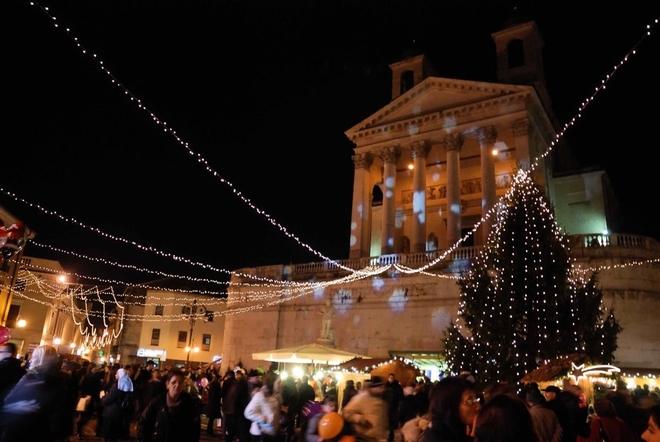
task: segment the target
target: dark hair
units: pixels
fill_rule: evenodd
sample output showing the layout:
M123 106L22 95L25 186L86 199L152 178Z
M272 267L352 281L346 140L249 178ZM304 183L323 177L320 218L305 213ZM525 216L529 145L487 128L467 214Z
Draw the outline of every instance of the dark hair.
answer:
M520 399L507 394L498 394L490 399L481 410L477 418L477 422L475 432L475 442L537 442L538 439L534 430L532 418L525 403Z
M596 413L599 417L604 417L613 418L617 417L616 409L615 409L614 405L610 400L602 398L603 399L597 399L594 403L594 409Z
M463 392L467 390L475 391L474 386L469 380L461 377L448 377L443 379L433 386L430 392L430 402L429 410L433 427L441 428L443 424L450 428L456 436L460 437L465 434L465 424L462 422L460 414L460 405L462 400Z
M0 347L4 348L4 351L9 352L13 355L17 353L18 349L17 350L17 345L13 342L8 341L3 344Z
M649 409L649 417L652 418L656 425L660 427L660 404L652 405Z
M172 377L177 376L184 378L186 377L186 375L182 369L174 367L169 370L168 371L165 375L164 377L165 381L169 381Z
M325 395L322 402L324 405L333 404L336 406L338 405L338 399L336 395L330 394L326 394L328 395Z

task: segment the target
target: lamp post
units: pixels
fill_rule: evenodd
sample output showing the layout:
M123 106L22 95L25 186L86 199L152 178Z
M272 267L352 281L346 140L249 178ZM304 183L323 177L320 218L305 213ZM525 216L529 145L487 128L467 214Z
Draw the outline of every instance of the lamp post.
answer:
M186 368L189 368L190 353L193 351L192 346L193 338L193 334L194 328L198 315L205 317L206 312L206 308L202 305L198 305L196 298L192 303L184 306L183 312L188 318L190 325L190 331L187 350L186 364Z

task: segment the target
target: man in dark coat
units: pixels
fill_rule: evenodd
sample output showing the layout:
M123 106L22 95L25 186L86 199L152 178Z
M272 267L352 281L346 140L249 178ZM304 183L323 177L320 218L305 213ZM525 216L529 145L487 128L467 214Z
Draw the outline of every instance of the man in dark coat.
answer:
M385 384L385 390L383 393L383 397L388 405L388 417L389 429L388 442L393 442L395 430L398 430L399 420L399 404L403 397L403 388L396 378L394 373L389 373L387 382Z
M10 341L0 345L0 408L6 396L9 392L23 376L26 372L25 368L21 366L21 362L17 358L17 346Z

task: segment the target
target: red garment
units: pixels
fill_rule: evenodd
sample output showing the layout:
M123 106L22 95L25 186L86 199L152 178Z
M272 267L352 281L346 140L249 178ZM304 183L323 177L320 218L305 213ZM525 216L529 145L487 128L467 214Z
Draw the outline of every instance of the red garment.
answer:
M600 433L600 426L599 421L602 421L605 430L609 438L610 442L639 442L639 440L633 432L629 425L619 418L595 417L591 423L590 430L590 436L587 438L579 436L578 435L577 442L601 442Z

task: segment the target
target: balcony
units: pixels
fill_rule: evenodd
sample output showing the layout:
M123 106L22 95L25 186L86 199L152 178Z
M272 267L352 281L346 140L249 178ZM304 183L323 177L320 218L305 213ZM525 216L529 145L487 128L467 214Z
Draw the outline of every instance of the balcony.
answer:
M364 268L398 264L409 268L419 268L437 260L445 251L432 251L402 254L392 254L343 260L269 266L247 269L242 272L254 276L293 281L304 281L314 278L322 280L346 276L350 272L345 269L359 270ZM631 260L645 260L660 257L660 243L655 239L643 236L626 234L584 234L582 235L568 235L568 241L572 257L580 261L588 261L593 259L612 258ZM472 258L476 256L482 246L459 247L429 268L429 272L455 274L467 269Z

